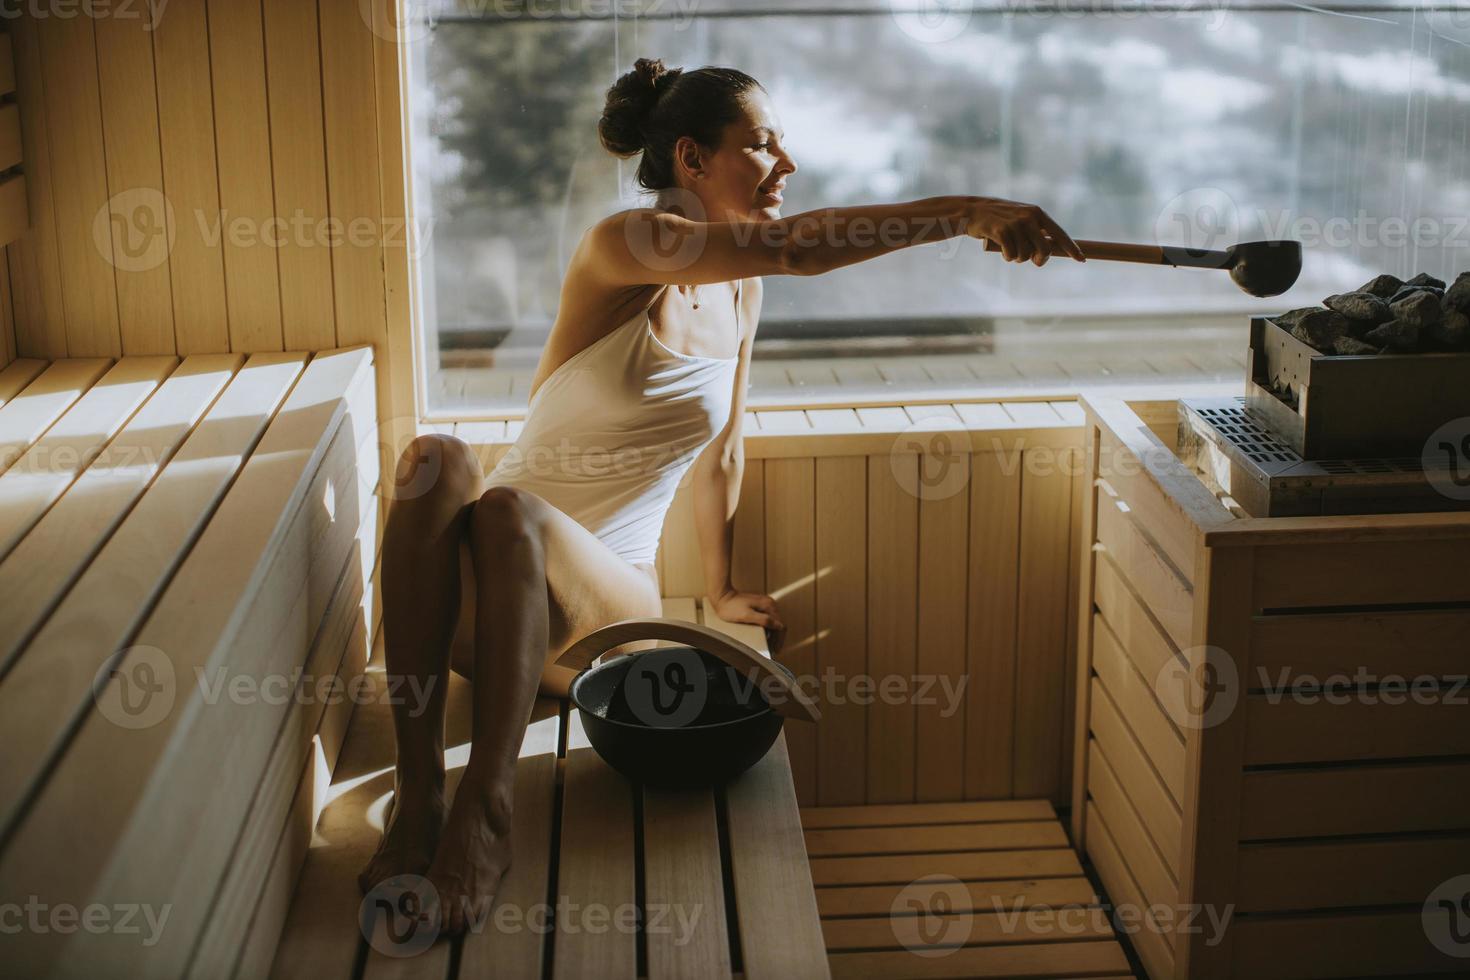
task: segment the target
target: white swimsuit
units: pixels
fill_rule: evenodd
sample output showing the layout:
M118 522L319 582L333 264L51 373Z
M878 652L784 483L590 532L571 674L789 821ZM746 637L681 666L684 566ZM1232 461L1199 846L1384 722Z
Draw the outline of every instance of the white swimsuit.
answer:
M650 305L557 367L534 393L521 435L488 475L486 486L508 485L534 492L581 524L630 563L654 563L666 513L687 468L729 421L737 357L719 358L683 354L670 349L653 334ZM739 341L739 284L736 288L736 337Z

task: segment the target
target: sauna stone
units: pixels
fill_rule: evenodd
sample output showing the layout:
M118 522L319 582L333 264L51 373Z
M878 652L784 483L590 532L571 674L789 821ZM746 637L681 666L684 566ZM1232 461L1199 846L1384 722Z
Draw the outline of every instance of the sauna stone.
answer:
M1446 308L1453 309L1465 314L1470 314L1470 270L1459 274L1452 285L1447 289L1443 297L1443 304Z
M1331 295L1323 301L1329 309L1340 313L1355 323L1366 324L1365 330L1394 318L1394 313L1384 299L1370 292L1363 291Z
M1428 330L1438 323L1442 315L1441 300L1431 292L1414 293L1390 304L1393 319L1412 324L1419 330Z
M1356 291L1370 293L1384 300L1390 299L1404 284L1402 280L1390 274L1382 274L1367 282Z
M1406 282L1405 285L1416 286L1427 286L1434 289L1444 290L1446 285L1443 280L1437 278L1426 273L1421 272Z
M1334 352L1339 355L1364 355L1380 353L1379 348L1350 336L1337 337L1333 345Z
M1418 325L1410 321L1395 319L1372 329L1363 338L1365 342L1385 348L1395 352L1407 352L1415 350L1418 345L1420 329Z
M1429 333L1438 344L1451 350L1462 351L1470 347L1470 316L1455 309L1446 309L1437 323L1429 328Z
M1406 284L1389 299L1390 305L1419 293L1427 293L1439 299L1442 295L1443 291L1428 285L1410 285Z
M1291 330L1293 336L1312 347L1325 353L1332 351L1335 340L1349 332L1349 320L1340 313L1325 309L1314 309L1302 316Z

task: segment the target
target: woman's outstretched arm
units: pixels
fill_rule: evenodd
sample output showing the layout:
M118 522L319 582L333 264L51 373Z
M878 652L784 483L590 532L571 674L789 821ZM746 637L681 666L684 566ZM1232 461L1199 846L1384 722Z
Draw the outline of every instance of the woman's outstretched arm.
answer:
M938 242L963 235L997 242L1006 261L1044 263L1054 254L1085 261L1082 251L1060 226L1038 206L996 198L958 195L928 198L910 202L817 209L786 218L748 222L704 222L660 209L633 209L608 216L588 232L589 272L606 287L622 287L649 284L696 285L771 274L817 275L916 245Z

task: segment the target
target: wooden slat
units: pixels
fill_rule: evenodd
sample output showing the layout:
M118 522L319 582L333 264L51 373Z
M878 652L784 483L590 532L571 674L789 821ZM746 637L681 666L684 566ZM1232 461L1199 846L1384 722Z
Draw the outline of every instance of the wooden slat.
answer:
M211 244L199 230L196 215L212 221L220 212L214 112L206 0L169 0L165 16L158 16L153 35L164 188L175 210L180 232L169 257L178 354L230 350L230 340L222 249Z
M1249 771L1243 775L1239 836L1246 840L1252 839L1470 829L1470 814L1465 811L1463 787L1470 786L1470 762L1437 764L1372 765L1307 769Z
M783 980L787 978L822 978L829 975L822 941L811 872L806 860L794 786L788 772L786 741L784 732L761 761L725 786L731 866L744 976L750 980Z
M24 793L42 773L50 756L63 745L69 725L86 704L93 679L112 653L126 645L208 521L254 445L304 367L302 355L252 355L119 526L77 579L76 584L0 684L0 734L7 746L7 765L0 768L0 826L10 826Z
M1269 559L1255 563L1254 597L1257 608L1270 609L1312 606L1356 606L1401 603L1470 602L1470 579L1459 573L1465 562L1466 544L1452 538L1378 542L1303 544L1270 548ZM1330 567L1335 574L1321 574Z
M138 9L139 16L101 16L96 19L96 52L108 186L111 191L106 218L110 232L122 353L127 355L175 353L173 305L170 286L170 244L176 242L178 214L163 196L163 177L153 45L154 19ZM185 213L186 233L193 233L193 216Z
M1418 703L1411 689L1391 695L1376 693L1372 704L1350 695L1340 703L1331 703L1319 696L1316 703L1301 703L1287 693L1274 705L1263 695L1253 695L1245 700L1247 765L1381 759L1470 754L1470 701L1462 694L1455 698L1440 695L1430 703ZM1389 703L1388 698L1396 699L1401 703ZM1453 688L1442 689L1447 695Z
M0 370L0 407L4 407L16 397L37 377L50 366L48 362L37 358L24 357L16 360Z
M36 18L45 100L45 117L50 138L50 177L55 187L56 226L66 318L67 354L73 357L116 357L122 353L112 256L105 240L100 249L92 234L94 219L109 201L103 139L94 26L98 18L86 16Z
M27 184L24 175L17 173L0 181L0 247L15 244L29 228L29 207L27 201Z
M734 519L731 567L732 580L738 589L765 592L765 497L764 474L765 461L747 459L744 464L739 501Z
M1463 976L1465 961L1435 947L1426 933L1423 913L1418 908L1406 911L1306 916L1244 918L1233 924L1237 975L1266 980L1296 980L1302 976L1331 977L1404 976L1416 971Z
M890 951L839 953L831 957L833 978L868 978L886 980L897 978L1025 978L1075 977L1085 974L1120 975L1128 972L1128 961L1120 945L1116 941L1051 943L1041 945L983 946L959 949L944 956L923 956L907 951Z
M910 489L918 485L918 456L905 455L869 457L868 465L868 596L883 596L883 602L869 600L868 625L868 670L879 687L897 677L907 684L916 671L918 501ZM867 801L874 803L914 802L916 707L910 698L894 699L877 697L868 708Z
M268 244L283 232L269 223L275 216L261 3L219 3L209 3L210 62L215 103L220 207L228 217L220 247L224 258L231 350L285 350L281 322L281 300L277 250ZM291 153L291 140L282 138L280 152ZM296 227L283 233L288 237L304 234Z
M178 362L170 356L127 358L117 362L80 397L8 470L0 474L0 562L6 557L68 489L118 431L154 393Z
M643 795L644 882L645 936L647 948L647 975L653 980L702 976L715 977L729 975L731 965L714 798L710 790L673 791L644 788Z
M1097 539L1107 550L1115 565L1115 569L1140 598L1149 612L1162 626L1177 648L1189 648L1193 598L1188 579L1156 548L1141 528L1135 515L1119 508L1118 503L1099 486L1097 505Z
M1241 913L1322 909L1338 907L1420 904L1451 875L1448 869L1470 867L1470 836L1423 835L1363 841L1312 841L1248 845L1241 847L1238 902Z
M1061 910L1047 908L1029 910L1019 918L1004 918L1000 915L925 911L924 929L942 939L924 950L932 955L946 955L950 948L1048 943L1089 942L1111 939L1113 934L1106 910L1101 908ZM883 916L824 920L823 933L829 953L834 954L855 950L903 949L920 934L908 916Z
M918 594L924 597L917 610L915 670L920 679L912 696L916 699L915 794L916 801L943 801L963 798L965 789L967 656L968 586L970 453L946 432L925 441L926 449L918 456L919 480L913 489L919 497L918 534ZM959 418L948 406L929 406L915 418Z
M1019 797L1046 797L1062 803L1071 787L1064 792L1059 784L1064 686L1058 681L1065 668L1067 597L1066 582L1068 563L1072 479L1057 464L1057 453L1043 449L1028 449L1024 455L1021 479L1021 517L1017 609L1017 659L1015 691L1015 732L1012 794ZM1045 412L1055 415L1048 405Z
M18 215L10 184L0 184L0 224L7 236L18 228L31 230L6 244L7 262L12 279L17 351L29 357L61 358L67 356L64 304L62 297L61 270L53 195L50 142L36 18L23 17L12 20L10 32L17 74L33 80L15 95L20 108L28 179L21 180L25 209Z
M175 901L172 932L146 952L129 954L148 972L176 973L187 955L204 911L198 893L212 885L229 853L220 840L257 776L250 753L260 746L253 732L277 717L280 708L226 697L208 699L198 685L180 685L172 710L154 725L127 729L95 716L83 724L29 812L4 860L7 879L41 883L56 896L135 896L144 901ZM238 476L99 697L99 705L121 705L122 678L134 677L152 650L160 651L177 676L193 678L198 670L279 674L299 664L306 635L309 512L303 524L297 520L350 400L371 389L372 350L361 348L315 356ZM89 936L66 943L64 963L71 970L116 960L124 936ZM67 814L89 806L96 814L84 839L62 840ZM213 746L234 731L238 766L221 771ZM23 954L38 964L52 961L61 945L41 936ZM179 789L207 782L211 792L192 796ZM349 466L356 446L345 446Z
M666 514L658 552L661 590L667 595L701 596L707 592L698 529L695 518L694 493L694 480L688 479L677 489Z
M823 716L816 726L818 783L816 802L822 805L859 804L866 799L866 765L852 765L853 760L867 757L867 709L855 695L855 679L868 674L867 651L867 460L863 457L834 457L815 460L815 494L821 505L815 508L816 538L816 566L822 570L815 583L815 617L822 626L816 637L815 677L833 674L843 682L836 689L840 696L821 704Z
M797 675L798 680L816 677L816 528L815 467L813 459L769 460L764 467L766 512L780 514L780 523L766 522L766 590L776 598L783 621L787 629L783 647L775 657ZM786 726L786 739L797 797L802 803L814 803L818 797L817 736L814 727L805 723Z
M1092 667L1098 567L1102 563L1101 550L1096 547L1096 474L1099 434L1095 425L1085 425L1073 490L1074 516L1077 526L1073 547L1077 563L1076 589L1069 618L1075 630L1076 662L1069 668L1071 697L1073 701L1070 741L1073 763L1070 781L1071 792L1069 828L1074 845L1083 854L1087 849L1085 811L1088 747L1090 732Z
M104 358L77 358L54 362L18 395L0 409L0 473L4 473L85 393L108 368L111 362Z
M1176 878L1143 825L1107 760L1094 740L1089 743L1089 810L1096 809L1097 815L1107 827L1113 843L1124 860L1135 883L1149 905L1177 906L1180 897Z
M1014 468L1020 464L1019 454L1009 457L996 451L971 455L969 541L967 654L969 681L966 695L965 798L1002 798L1011 796L1016 704L1009 692L1014 691L1017 659L1017 600L1021 511L1021 483Z
M953 911L997 912L1042 906L1092 905L1099 901L1095 889L1085 877L956 882L945 877L933 881L869 886L830 886L817 889L817 906L824 917L889 914L900 899L913 901L921 906L934 907L932 900L941 892Z
M576 904L585 916L589 908L601 909L601 914L611 916L635 903L634 824L632 789L626 780L602 761L588 741L577 709L569 715L557 881L558 901ZM555 977L574 978L587 977L634 978L637 970L634 933L613 927L592 932L587 921L574 931L558 920L552 969Z
M1067 838L1055 818L1039 821L917 825L907 826L823 829L807 829L804 834L808 854L815 857L855 856L963 851L1008 850L1031 848L1054 848L1068 846Z
M16 85L16 75L11 37L8 32L0 36L0 94L8 94L15 91Z
M543 907L548 894L557 767L557 744L561 722L560 712L531 723L524 738L516 771L512 833L515 858L502 881L487 926L464 936L459 975L465 977L542 977L546 944L537 910ZM496 918L498 908L515 913L503 926ZM544 698L537 705L544 712L547 702Z
M301 221L306 233L288 233L278 250L282 334L286 350L315 350L336 346L332 288L331 251L323 233L328 211L320 51L316 5L300 0L265 0L263 5L264 45L275 215Z
M1160 923L1152 912L1106 824L1098 814L1095 806L1089 802L1086 815L1089 855L1104 887L1115 906L1127 905L1132 912L1133 931L1130 936L1133 947L1151 978L1173 977L1174 958L1172 937L1167 939L1164 934L1167 923Z
M22 160L22 144L19 108L15 103L0 104L0 171L18 165Z
M1155 699L1153 680L1139 674L1100 615L1094 629L1094 665L1102 684L1142 746L1150 763L1159 774L1172 799L1178 804L1183 800L1185 781L1185 741L1178 727Z
M1188 665L1144 604L1132 590L1109 554L1100 552L1095 560L1094 599L1099 615L1127 656L1134 669L1145 679L1156 684L1184 671ZM1172 692L1155 688L1155 693L1166 707Z
M803 827L810 830L827 828L999 822L1010 821L1055 819L1055 813L1050 803L1044 800L996 800L986 801L892 805L843 806L803 808L801 815Z
M1156 846L1173 873L1178 874L1180 865L1181 819L1179 805L1174 802L1157 773L1151 766L1116 706L1098 680L1092 681L1092 731L1119 784L1143 822Z
M1002 409L1017 422L1030 425L1049 425L1056 424L1062 421L1061 416L1046 402L1002 402Z
M872 885L909 882L927 874L944 874L963 879L992 879L1078 876L1082 872L1074 852L1067 848L1050 850L1042 849L1002 852L947 852L913 855L825 858L812 858L810 864L813 881L817 887L832 885Z
M1249 687L1263 687L1262 678L1274 680L1282 669L1289 669L1291 676L1311 675L1321 680L1336 676L1350 677L1360 671L1373 676L1440 677L1470 672L1470 653L1462 639L1470 633L1470 613L1459 611L1418 611L1267 616L1254 618L1251 631L1253 673Z

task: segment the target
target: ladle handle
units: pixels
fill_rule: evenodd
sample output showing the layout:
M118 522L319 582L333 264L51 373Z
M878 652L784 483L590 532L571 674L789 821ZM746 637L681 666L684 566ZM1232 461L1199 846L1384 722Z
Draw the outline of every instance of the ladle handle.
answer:
M1229 263L1228 254L1223 251L1165 246L1078 239L1074 242L1079 246L1085 258L1151 264L1205 268L1226 268ZM984 250L988 252L1002 252L1000 244L987 238L984 243ZM1053 255L1060 256L1066 253L1054 250Z
M785 717L816 721L819 715L813 701L766 657L746 644L706 626L668 618L635 618L616 622L592 631L569 646L555 661L557 665L578 670L586 669L594 659L611 649L633 641L653 639L686 644L709 653L742 672L758 682L767 677L787 691L784 697L768 699L776 712ZM771 689L763 684L762 691Z

